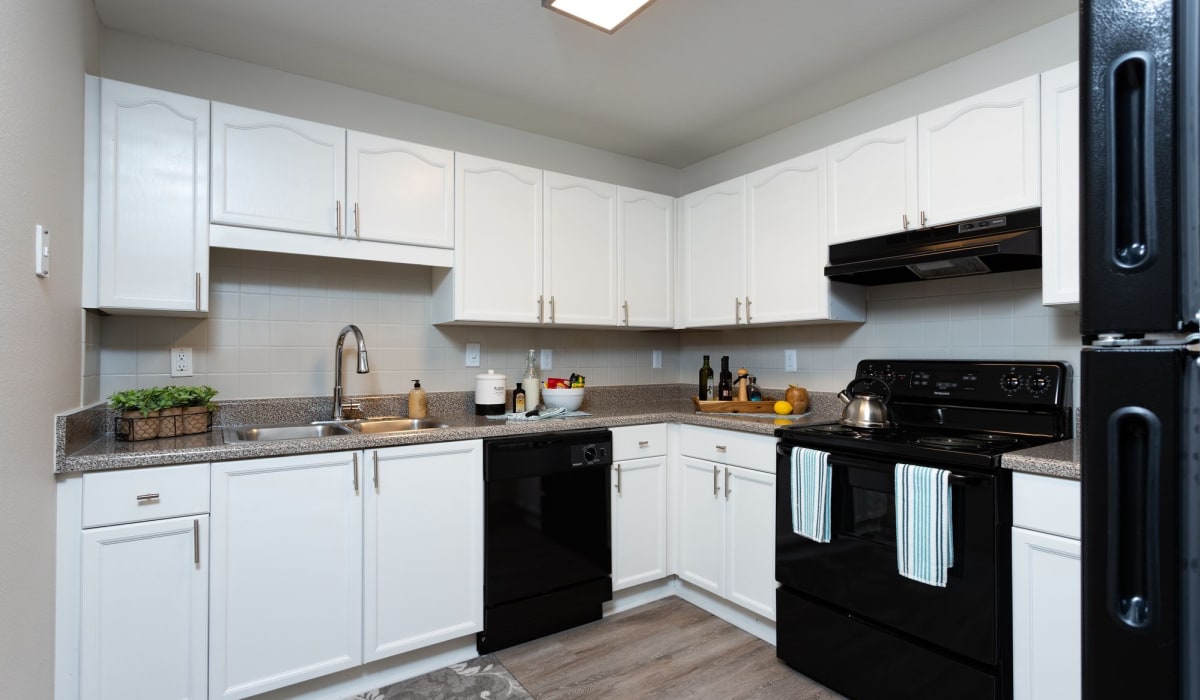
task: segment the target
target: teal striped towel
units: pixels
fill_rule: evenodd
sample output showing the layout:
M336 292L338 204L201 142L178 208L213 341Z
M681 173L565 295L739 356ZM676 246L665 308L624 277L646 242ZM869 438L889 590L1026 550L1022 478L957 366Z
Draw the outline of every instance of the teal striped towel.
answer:
M932 586L943 587L947 586L947 572L953 565L952 505L948 471L922 466L897 463L895 467L895 500L898 572L903 576Z
M829 543L831 534L830 514L831 492L831 471L828 452L796 447L792 449L790 458L791 480L792 525L794 533L820 543Z

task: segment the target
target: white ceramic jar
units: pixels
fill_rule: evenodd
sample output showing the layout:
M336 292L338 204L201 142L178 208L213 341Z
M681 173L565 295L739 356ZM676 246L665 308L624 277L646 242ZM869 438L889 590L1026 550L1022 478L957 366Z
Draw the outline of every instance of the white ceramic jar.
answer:
M478 374L475 379L475 415L499 415L505 412L506 375L496 373L490 369L486 373Z

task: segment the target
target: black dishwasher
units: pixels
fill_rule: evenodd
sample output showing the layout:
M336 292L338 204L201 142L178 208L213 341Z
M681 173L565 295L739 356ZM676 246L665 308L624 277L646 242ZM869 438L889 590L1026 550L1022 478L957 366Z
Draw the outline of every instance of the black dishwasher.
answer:
M484 440L485 517L484 626L476 641L482 655L601 618L603 603L612 599L610 531L610 471L612 463L611 433L607 430L575 430Z

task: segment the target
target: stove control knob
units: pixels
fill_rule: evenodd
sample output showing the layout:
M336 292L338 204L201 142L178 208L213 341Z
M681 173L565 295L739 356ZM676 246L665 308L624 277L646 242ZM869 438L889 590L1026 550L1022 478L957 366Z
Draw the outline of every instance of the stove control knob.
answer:
M1029 379L1029 387L1032 393L1036 395L1040 394L1049 388L1051 384L1050 379L1043 375L1037 375Z
M1007 394L1012 395L1022 388L1023 383L1023 378L1016 374L1009 374L1003 376L1001 379L1001 387Z

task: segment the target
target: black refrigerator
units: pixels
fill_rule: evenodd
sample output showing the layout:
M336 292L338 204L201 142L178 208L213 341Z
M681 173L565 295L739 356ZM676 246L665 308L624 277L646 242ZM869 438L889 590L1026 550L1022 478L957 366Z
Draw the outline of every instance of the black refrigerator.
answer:
M1081 360L1083 542L1083 694L1084 698L1200 699L1200 338L1196 335L1200 301L1200 141L1197 98L1200 91L1200 0L1084 0L1081 5L1081 329L1084 345Z

